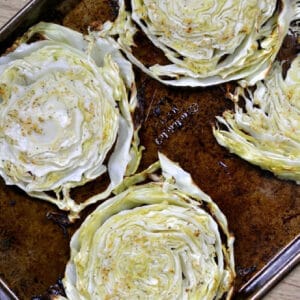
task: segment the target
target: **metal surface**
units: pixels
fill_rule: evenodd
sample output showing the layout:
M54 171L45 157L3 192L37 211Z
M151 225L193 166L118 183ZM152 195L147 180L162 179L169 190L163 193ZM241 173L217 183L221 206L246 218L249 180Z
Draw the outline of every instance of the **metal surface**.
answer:
M271 174L251 165L228 152L217 144L212 134L211 126L215 121L215 116L221 114L226 109L231 108L231 103L224 99L226 88L233 89L234 85L224 85L203 89L173 88L162 85L135 69L138 89L138 95L140 106L136 114L136 122L142 125L140 133L141 143L146 147L141 168L145 168L157 159L157 150L161 151L177 162L191 174L198 185L215 200L228 218L230 228L236 237L235 247L237 274L235 297L239 299L258 299L289 270L299 261L300 203L300 187L291 182L278 180ZM61 213L50 204L32 199L15 187L7 187L0 179L0 276L21 299L28 299L33 296L42 294L62 276L69 256L69 239L84 218L63 231L57 224ZM58 22L77 30L85 31L88 24L96 22L100 23L115 16L116 8L113 1L105 0L71 0L59 1L33 0L28 5L0 30L0 47L2 52L11 46L16 37L24 33L30 25L42 20ZM143 62L164 61L163 55L141 34L136 39L137 46L136 53ZM74 190L78 201L98 192L101 188L101 179ZM294 51L285 45L284 59ZM54 213L50 219L45 216L49 211ZM0 290L6 289L2 283ZM92 208L83 214L87 215Z
M0 277L0 299L3 300L15 300L19 299L17 297L1 279Z
M46 0L32 0L25 6L10 20L0 29L0 53L4 52L7 48L9 44L9 47L17 37L22 34L39 19L43 16L46 16L45 12L46 12L51 4L55 5L60 1L56 0L52 0L51 2Z
M300 236L299 236L293 241L279 253L255 276L244 286L240 289L239 294L239 299L250 299L255 300L260 299L282 278L290 272L296 265L300 263Z

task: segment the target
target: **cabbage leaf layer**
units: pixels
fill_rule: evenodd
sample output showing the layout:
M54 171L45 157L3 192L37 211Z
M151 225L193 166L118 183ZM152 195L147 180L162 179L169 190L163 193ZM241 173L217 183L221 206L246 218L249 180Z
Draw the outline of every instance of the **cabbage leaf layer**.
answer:
M293 180L300 184L300 76L300 56L298 55L292 63L285 78L283 78L281 65L276 63L268 77L263 81L258 82L254 91L248 89L238 88L235 97L236 100L242 99L245 103L244 109L237 100L235 104L235 111L225 111L222 116L217 117L218 125L214 130L214 134L219 144L227 148L231 152L252 163L272 172L280 178Z
M131 0L131 12L126 6L124 0L119 0L119 14L115 22L105 22L99 35L110 36L126 54L129 59L149 75L166 84L178 86L208 86L230 81L243 79L247 84L252 84L265 77L281 46L291 22L299 17L299 1L293 0L238 0L226 1L208 0L202 1L188 0L184 1L180 0ZM138 30L142 30L155 46L162 50L171 63L166 65L155 64L149 67L145 65L133 54L134 36Z
M226 218L209 196L204 193L194 184L190 175L166 157L160 153L160 161L152 166L147 170L124 181L123 190L119 194L103 203L92 213L88 217L71 239L71 258L67 265L63 282L67 298L72 300L85 299L168 299L172 300L193 299L220 299L226 294L229 299L232 292L234 276L233 238L229 232ZM139 184L149 177L154 179L147 183ZM162 175L154 173L161 166ZM55 299L66 299L61 296Z
M90 35L86 36L62 26L49 23L39 23L28 31L17 43L18 48L0 59L0 174L8 185L16 185L32 196L55 203L60 209L71 211L71 216L75 217L86 206L100 199L107 197L116 186L120 184L124 176L135 171L140 158L140 152L137 145L138 141L131 116L136 106L136 92L131 64L107 40ZM76 204L70 196L69 192L71 188L84 184L107 172L111 182L104 192L80 204ZM34 42L28 42L37 35L44 38ZM55 196L49 195L46 191L53 191Z

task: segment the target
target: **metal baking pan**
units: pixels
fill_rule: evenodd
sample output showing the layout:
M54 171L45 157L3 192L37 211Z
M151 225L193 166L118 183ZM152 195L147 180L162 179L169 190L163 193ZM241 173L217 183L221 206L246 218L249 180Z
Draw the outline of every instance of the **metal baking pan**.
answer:
M217 144L212 134L211 126L215 121L215 116L220 114L232 105L223 97L228 86L221 85L209 88L177 88L164 86L135 69L140 104L135 120L143 125L140 132L141 142L146 148L142 162L141 169L155 161L157 150L162 151L193 175L195 182L216 201L228 219L230 228L236 237L235 250L237 278L235 286L235 299L258 299L300 261L300 187L292 182L279 180L270 173L262 170L229 153ZM69 256L69 241L72 234L81 223L88 211L84 212L82 219L67 227L63 226L65 215L50 204L30 198L16 187L6 186L0 179L0 279L0 299L28 299L48 293L55 293L59 287L56 281L63 277L65 265ZM0 30L0 53L4 53L18 36L22 35L30 26L41 20L57 22L80 31L85 31L88 24L114 18L116 14L116 1L102 0L64 0L60 1L33 0ZM146 63L158 58L163 59L161 53L141 35L137 37L137 56ZM101 180L96 180L75 190L77 201L101 190ZM291 40L286 40L283 54L287 60L295 51ZM16 296L11 295L12 290Z

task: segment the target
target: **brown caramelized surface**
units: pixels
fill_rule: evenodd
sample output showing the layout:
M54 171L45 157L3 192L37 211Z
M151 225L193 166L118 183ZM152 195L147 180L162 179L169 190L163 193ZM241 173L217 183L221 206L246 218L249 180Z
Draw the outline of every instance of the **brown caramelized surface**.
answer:
M237 275L236 289L245 283L271 259L279 250L290 242L300 231L300 187L294 183L277 179L270 173L262 170L242 160L217 144L212 134L212 127L215 122L215 116L232 107L230 101L225 99L226 89L234 86L224 85L201 89L167 87L144 75L139 70L135 70L138 89L139 108L135 119L143 125L140 131L141 142L146 148L142 162L141 170L157 160L157 151L163 152L171 159L179 163L186 170L191 173L195 181L203 191L209 194L220 207L228 219L230 230L235 234L235 255ZM15 187L7 186L0 179L0 275L21 299L29 299L34 296L42 294L64 274L65 265L69 256L69 241L72 234L85 218L66 228L54 222L64 220L56 215L50 219L46 216L48 212L60 213L53 205L31 198ZM86 31L87 24L104 21L115 16L116 10L115 1L101 0L85 0L74 6L64 19L63 24L77 30ZM144 62L165 61L160 52L152 48L151 44L140 34L138 43L143 46L135 50ZM83 200L101 190L103 186L99 179L74 191L77 200ZM284 52L284 57L290 55Z

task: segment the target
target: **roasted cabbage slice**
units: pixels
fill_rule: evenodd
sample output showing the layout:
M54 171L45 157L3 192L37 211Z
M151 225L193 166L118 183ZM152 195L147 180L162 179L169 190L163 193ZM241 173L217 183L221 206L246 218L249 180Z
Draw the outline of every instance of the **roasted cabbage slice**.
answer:
M103 36L110 35L116 40L119 46L127 55L129 59L146 73L160 81L166 84L178 86L209 86L233 80L244 79L247 84L252 84L265 77L280 48L291 22L299 16L299 1L293 0L250 0L241 0L225 1L209 0L201 1L189 0L185 1L177 0L164 1L156 0L131 0L131 12L126 6L124 0L119 0L119 14L116 21L105 23L100 34ZM155 64L149 67L145 65L133 53L135 32L142 30L155 46L162 50L171 63L166 65Z
M300 76L300 56L298 55L292 63L284 79L281 65L278 61L274 66L272 71L266 79L257 83L255 90L239 88L235 96L236 100L244 100L245 104L244 109L237 101L235 105L235 111L225 111L222 117L217 117L218 125L214 130L214 134L219 144L229 149L229 151L252 163L272 172L280 178L293 180L300 184Z
M133 73L131 65L120 53L117 49L104 39L96 38L92 35L84 36L65 27L49 23L40 23L28 31L17 43L15 50L0 59L0 174L8 185L17 185L31 196L46 200L56 204L61 209L71 211L71 217L75 217L86 206L100 199L107 197L116 186L120 184L124 176L135 171L141 155L137 145L138 141L131 115L136 107L136 92ZM82 185L106 172L110 175L110 184L104 192L80 204L76 204L70 197L69 192L71 188ZM56 196L51 195L46 191L53 191ZM30 43L38 36L38 41Z
M171 299L220 299L226 295L227 300L231 296L235 274L233 252L233 238L229 232L226 218L215 203L193 183L190 175L160 153L161 176L154 172L160 166L157 162L147 170L131 179L124 181L123 185L124 191L102 203L84 222L71 239L71 258L67 265L63 282L67 298L72 300L83 299ZM149 176L156 181L136 185Z

